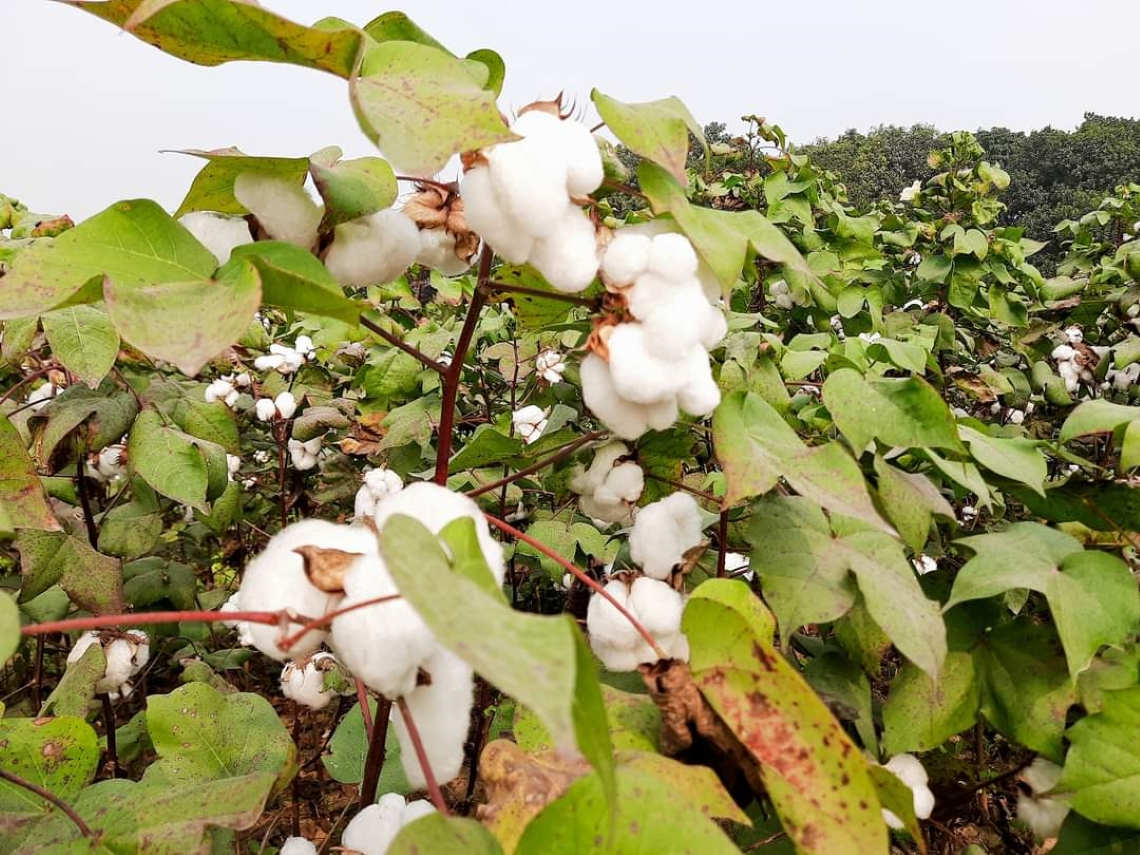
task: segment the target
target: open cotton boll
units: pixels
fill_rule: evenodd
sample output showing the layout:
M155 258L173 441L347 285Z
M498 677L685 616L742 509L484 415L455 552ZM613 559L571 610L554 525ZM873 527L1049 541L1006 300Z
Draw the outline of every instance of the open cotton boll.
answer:
M356 288L389 283L398 278L416 259L422 246L419 229L410 219L394 209L390 208L359 219L337 226L333 242L324 257L325 266L343 287Z
M304 442L290 438L287 445L294 467L300 471L306 471L316 467L319 461L319 455L323 437L318 436Z
M665 579L683 559L686 552L701 543L701 519L699 507L693 497L686 493L677 492L640 509L629 538L631 560L642 569L646 575L656 579Z
M698 269L698 259L690 241L684 235L677 233L664 233L653 237L648 269L652 273L679 282L695 277Z
M497 582L501 584L505 574L502 546L491 535L488 523L477 505L472 499L430 482L418 482L409 485L377 504L373 521L380 532L390 517L399 514L414 517L431 532L438 535L448 524L462 517L470 518L474 523L477 539L486 561Z
M581 123L565 120L560 122L563 149L566 158L567 170L566 188L571 196L580 197L587 195L598 189L604 179L604 166L597 142L588 128Z
M597 275L598 260L594 225L585 213L571 203L564 207L560 224L555 232L543 238L536 239L529 261L555 289L567 293L577 293L587 288Z
M492 183L490 169L486 166L476 166L465 173L462 179L461 193L465 206L464 210L468 225L503 259L514 264L521 264L527 261L534 247L534 236L512 215Z
M883 766L897 777L912 790L915 815L919 819L928 819L932 813L935 802L933 794L929 788L927 773L918 758L910 754L900 754L893 757ZM896 815L887 809L882 810L885 822L893 829L901 829L905 826Z
M415 262L429 267L446 276L456 276L468 270L471 265L470 261L461 259L455 252L456 236L444 228L435 228L419 230L420 248L415 258Z
M431 684L418 686L405 696L407 707L419 734L429 765L440 784L454 779L462 767L474 696L474 672L469 664L441 646L422 666L431 678ZM412 744L402 715L397 711L393 722L401 747L401 757L409 784L414 788L426 786L426 780Z
M691 287L686 287L658 305L644 316L641 322L646 351L657 358L674 361L695 346L705 350L702 340L705 332L705 320L711 307L693 279Z
M279 176L253 171L239 174L234 183L234 195L241 204L255 215L259 223L273 239L289 242L306 249L311 249L316 241L319 225L323 215L322 209L313 202L302 184Z
M666 583L646 576L635 578L630 588L628 603L644 628L655 637L679 633L684 603L682 595Z
M317 855L317 848L315 844L303 837L288 837L278 852L278 855Z
M486 153L493 187L504 208L535 238L551 235L559 228L568 198L566 190L566 166L550 154L549 147L543 147L539 139L525 139L499 144ZM521 118L515 127L523 123Z
M663 582L645 577L639 577L630 585L618 579L606 584L605 590L631 614L654 638L662 649L673 658L688 659L688 644L680 630L683 600L679 593ZM591 647L609 671L633 671L639 664L657 661L658 655L627 618L602 596L593 594L587 612L587 628Z
M676 396L686 379L677 362L654 356L648 352L643 327L637 323L627 323L615 326L607 342L609 350L609 367L614 387L623 398L636 403L649 404Z
M728 322L724 311L720 305L707 305L700 322L700 342L706 351L713 349L724 339L728 331Z
M697 416L706 416L712 413L720 402L721 397L719 388L712 376L711 367L707 354L699 347L694 347L686 357L683 369L685 381L677 396L677 403L684 411Z
M354 506L354 516L357 520L372 516L378 502L402 489L403 483L399 475L385 467L379 467L368 471L364 474L363 483L356 495Z
M341 596L322 591L312 584L305 575L303 556L293 551L299 547L308 546L359 554L363 557L356 562L378 561L375 535L363 527L341 525L319 520L305 520L288 526L272 538L261 553L248 564L243 575L238 595L242 610L253 611L276 611L287 609L307 618L317 618L334 609ZM277 661L308 655L316 650L327 637L326 630L312 630L287 651L277 645L283 633L277 625L247 624L252 645ZM288 624L284 635L300 629L301 624L295 621Z
M386 793L376 802L357 813L346 827L341 840L342 848L368 855L385 855L402 828L418 819L435 812L435 808L426 800L419 800L405 804L404 797L396 793Z
M578 465L571 477L569 484L571 490L580 494L594 494L604 482L619 459L629 454L629 448L622 442L610 442L598 448L589 467L585 469Z
M214 255L220 266L228 261L234 248L254 241L245 218L225 216L209 212L195 211L182 216L178 220L188 231Z
M652 246L652 240L650 236L638 233L632 233L628 228L620 230L606 248L601 260L601 271L608 284L617 287L624 287L630 285L648 269Z
M1060 780L1063 768L1043 758L1038 757L1020 774L1020 780L1030 789L1029 793L1019 792L1017 804L1017 818L1026 824L1039 840L1058 836L1062 825L1071 809L1070 805L1066 802L1050 798L1044 795L1054 788Z
M634 502L639 498L644 488L644 475L642 467L631 461L613 467L602 484L597 489L594 494L594 498L601 502Z
M643 320L687 288L695 287L695 280L690 279L679 281L650 272L646 272L637 277L633 285L624 291L630 313L638 320Z
M646 407L626 400L619 395L614 385L609 364L597 354L590 353L581 361L580 372L583 400L588 409L610 429L612 433L623 439L631 440L640 437L648 428L648 415Z
M123 633L103 633L96 631L87 631L81 635L69 653L66 662L69 666L79 661L91 646L103 646L105 661L104 673L95 684L95 693L109 695L112 700L129 695L131 690L129 680L143 669L149 659L149 637L142 630L129 630Z
M280 685L283 696L314 710L324 709L336 695L335 691L327 691L325 687L325 669L321 663L336 662L332 654L325 652L317 652L306 661L297 660L286 663L280 677Z

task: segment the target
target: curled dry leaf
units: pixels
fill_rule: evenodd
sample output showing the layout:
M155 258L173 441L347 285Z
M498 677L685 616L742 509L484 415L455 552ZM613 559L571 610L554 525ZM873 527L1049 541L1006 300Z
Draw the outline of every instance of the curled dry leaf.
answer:
M307 545L298 547L292 550L303 557L305 574L311 583L320 590L327 593L344 593L344 575L354 561L361 557L361 553L352 553L332 548L323 548Z

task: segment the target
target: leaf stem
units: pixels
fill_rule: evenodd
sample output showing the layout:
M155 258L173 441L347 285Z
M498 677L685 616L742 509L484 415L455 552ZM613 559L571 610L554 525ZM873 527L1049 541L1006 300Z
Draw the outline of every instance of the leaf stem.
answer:
M513 537L531 546L561 566L581 581L585 586L599 595L618 611L645 640L660 659L670 658L642 624L599 583L583 570L572 563L544 544L502 520L485 512L484 516L490 524Z
M449 816L450 813L434 774L431 768L419 733L404 697L400 697L396 701L422 771L432 803L442 816Z
M506 283L494 281L485 285L485 290L491 293L502 293L526 295L593 308L597 308L599 302L598 298L581 297L556 291L551 291Z
M412 357L428 368L433 370L442 375L446 375L447 367L428 356L417 348L407 343L401 338L385 329L362 314L360 318L360 324L388 343Z
M474 498L493 491L498 488L503 487L545 468L572 454L584 445L607 435L604 431L596 431L584 435L563 446L554 453L524 468L513 474L499 479L466 492L467 497Z
M96 835L74 809L57 796L43 788L19 776L0 767L0 779L7 781L15 786L22 788L42 798L51 803L65 814L77 828L83 837L90 839L95 839Z

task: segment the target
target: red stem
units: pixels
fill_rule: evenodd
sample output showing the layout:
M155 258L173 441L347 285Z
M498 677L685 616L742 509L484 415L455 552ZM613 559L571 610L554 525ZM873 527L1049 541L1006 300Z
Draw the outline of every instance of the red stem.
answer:
M485 287L489 280L494 254L488 246L484 246L480 257L477 286L473 294L455 350L451 363L442 375L443 393L441 405L441 416L438 432L439 439L434 482L440 485L446 485L449 460L451 452L459 387L464 362L472 340L485 299Z
M360 316L360 324L388 343L414 358L426 367L436 371L442 375L446 375L448 368L441 363L429 357L417 348L407 343L403 339L380 326L363 315Z
M309 632L328 624L335 618L347 613L363 608L402 598L398 593L374 598L358 602L346 607L329 612L318 618L310 620L303 624L301 628L278 643L280 649L287 650Z
M663 659L669 658L653 637L627 609L623 606L600 584L584 571L560 555L549 547L502 520L485 512L484 516L490 524L521 541L526 543L557 563L581 581L585 586L599 595L618 611L646 641L658 656Z
M404 697L400 697L396 701L425 779L430 798L439 813L446 817L450 814L437 781L431 768L419 733Z
M21 628L21 635L36 636L57 632L68 632L76 630L89 630L131 625L137 626L181 622L204 622L241 621L271 625L277 625L287 614L283 612L244 611L169 611L93 616L60 620L28 625Z
M534 473L572 454L584 445L605 436L605 432L590 432L564 446L552 455L524 468L513 474L473 489L464 493L469 497L474 498L514 482Z

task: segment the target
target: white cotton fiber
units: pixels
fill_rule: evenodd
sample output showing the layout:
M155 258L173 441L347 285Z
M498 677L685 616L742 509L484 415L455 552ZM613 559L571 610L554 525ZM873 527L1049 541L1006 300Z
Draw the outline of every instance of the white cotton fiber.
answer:
M630 555L633 562L642 568L646 575L656 579L665 579L683 559L684 553L701 543L701 523L700 510L692 496L682 492L676 492L663 499L646 506L639 511L630 535Z
M594 497L599 501L612 503L621 502L633 502L639 498L644 488L644 473L640 466L632 461L628 461L612 468L603 482L594 493Z
M570 489L580 494L593 494L599 489L617 463L619 459L629 454L629 448L622 442L610 442L598 448L595 452L593 460L588 468L577 467L570 481Z
M706 350L710 350L717 346L725 337L728 331L728 324L726 316L721 305L709 305L705 311L700 323L700 342Z
M439 783L443 784L455 778L462 767L474 696L474 674L471 665L440 646L424 664L424 669L430 677L431 684L416 687L405 699L425 752L428 763ZM408 781L414 789L426 786L426 781L401 713L395 709L394 726L401 748L401 758Z
M677 281L652 272L647 272L640 275L632 286L624 290L629 310L633 317L640 320L648 317L652 312L673 299L677 294L692 286L692 280Z
M128 630L117 637L97 631L87 631L80 636L67 657L67 666L76 663L91 646L103 646L105 661L104 673L95 684L95 693L109 695L114 701L131 693L130 679L142 670L149 660L149 638L143 630Z
M683 364L684 382L678 394L677 401L682 410L696 416L708 416L715 410L721 399L720 390L712 375L711 366L706 352L698 346L693 348L686 357Z
M376 558L376 537L364 527L345 526L319 520L306 520L289 525L270 540L261 554L252 560L245 569L238 596L243 611L274 611L289 609L306 618L316 618L335 608L341 596L322 591L313 585L305 575L303 557L294 551L297 547L310 546L360 554L366 558ZM246 625L253 645L271 658L281 661L306 655L315 651L326 638L328 632L318 629L309 632L287 651L277 646L283 632L278 626L252 623ZM301 624L293 622L288 624L284 635L300 630Z
M402 489L403 483L399 475L385 467L379 467L370 470L364 474L363 483L356 494L354 504L354 518L360 520L366 517L370 517L374 514L377 503Z
M414 262L421 249L420 231L410 219L394 209L387 209L337 226L333 242L324 258L325 266L341 285L350 288L360 288L394 281Z
M314 843L302 837L288 837L278 852L278 855L317 855L317 849Z
M647 351L643 327L637 323L628 323L615 326L608 340L610 373L616 390L626 400L642 404L650 404L675 396L684 382L684 378L676 362L655 357Z
M366 807L355 815L346 827L341 839L341 844L344 848L362 853L362 855L384 855L399 832L402 826L401 820L405 805L404 797L396 793L388 793L380 797L377 803Z
M521 264L527 261L534 248L534 237L516 218L511 215L492 184L490 169L485 166L476 166L465 173L462 179L461 190L467 224L501 257L512 264Z
M468 270L471 265L470 261L462 259L455 252L456 236L444 228L421 229L419 233L420 245L415 261L433 269L446 276L457 276Z
M643 234L630 233L629 229L621 229L606 248L601 263L602 274L610 285L617 287L625 287L630 285L648 269L652 245L651 237Z
M289 242L306 249L311 249L315 243L323 210L313 202L302 184L282 177L258 172L246 172L237 176L234 185L234 195L241 204L255 215L259 223L273 239Z
M1045 795L1056 786L1062 776L1062 767L1038 756L1021 774L1020 778L1030 790L1029 794L1019 792L1017 803L1017 817L1028 826L1037 838L1042 840L1058 836L1062 825L1071 808L1069 803Z
M663 582L645 577L639 577L630 585L618 579L606 584L605 589L648 632L667 655L673 658L688 659L688 643L679 629L684 602L682 595ZM622 614L604 597L594 594L591 598L587 614L587 626L591 648L609 671L633 671L639 664L657 661L658 655L626 616Z
M698 269L698 258L689 240L684 235L673 233L665 233L653 237L648 269L652 273L679 282L695 277Z
M703 352L702 337L707 312L711 309L694 280L690 280L693 285L681 289L668 300L662 302L651 311L645 314L641 322L646 350L652 356L667 360L676 360L695 346L700 347Z
M647 407L623 399L615 389L609 365L603 358L591 352L583 359L580 367L583 401L592 413L606 425L615 436L629 440L639 438L649 428L649 413Z
M932 791L928 788L928 776L920 761L912 754L900 754L891 758L884 766L912 790L914 811L917 819L928 819L932 813L935 801ZM883 818L891 828L902 829L904 825L899 818L889 810L883 809Z
M570 203L565 203L559 226L553 233L536 241L529 261L555 289L567 293L578 293L589 286L597 274L598 260L594 225L582 210Z
M286 662L280 677L280 684L283 695L291 700L315 710L319 710L326 707L336 694L325 689L325 672L322 663L335 662L335 658L329 653L321 651L314 654L307 659Z
M227 263L234 248L254 241L245 218L225 216L209 212L195 211L184 215L177 220L201 243L215 255L219 265Z

